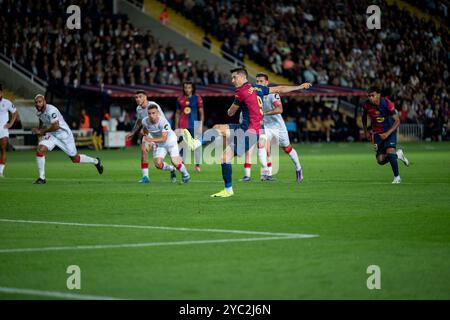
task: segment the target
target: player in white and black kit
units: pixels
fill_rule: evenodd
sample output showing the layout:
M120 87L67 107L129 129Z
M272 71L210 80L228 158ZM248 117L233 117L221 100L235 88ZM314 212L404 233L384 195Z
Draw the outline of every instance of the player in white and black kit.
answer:
M267 163L268 171L267 175L262 177L262 180L272 180L272 164L270 156L271 142L278 142L280 146L283 150L292 160L296 170L296 181L300 184L303 180L302 168L297 153L290 143L288 132L284 121L281 115L283 111L282 103L279 94L272 93L264 97L263 105L264 119L263 117L264 131L267 143L266 147L267 153ZM256 85L269 86L269 80L267 75L263 73L258 73L256 76ZM250 168L246 167L246 175L240 181L249 181L250 173Z
M153 105L157 107L162 118L166 119L164 113L161 108L156 102L150 101L148 99L145 91L141 90L137 90L135 94L135 100L137 105L136 112L136 121L134 126L131 132L126 135L126 139L132 139L135 134L141 130L142 126L142 120L148 116L148 107ZM146 144L141 143L141 163L142 177L139 181L139 183L150 183L149 175L148 162L149 162L148 155L149 152L152 148L153 144ZM143 137L146 133L144 132L140 132Z
M9 139L9 130L13 125L17 117L17 111L13 104L10 100L3 98L3 91L1 83L0 86L0 178L4 176L4 170L6 163L6 155L7 147ZM9 114L12 114L10 119Z
M155 167L162 170L171 171L172 182L176 182L175 169L181 172L182 176L182 181L185 183L189 182L190 176L185 166L179 153L177 137L166 118L161 116L160 112L155 104L148 107L148 116L142 120L142 126L147 130L148 134L143 139L143 145L153 144L153 154ZM165 163L164 159L167 154L170 154L172 165Z
M99 158L93 158L82 154L78 154L72 132L58 109L54 106L46 103L46 101L43 95L38 94L34 100L37 111L37 115L39 119L39 128L33 128L32 131L40 140L37 148L36 161L39 173L39 178L33 183L38 184L46 184L45 171L45 155L47 151L52 151L56 145L69 156L73 163L84 163L93 164L96 168L99 174L103 174L103 167Z

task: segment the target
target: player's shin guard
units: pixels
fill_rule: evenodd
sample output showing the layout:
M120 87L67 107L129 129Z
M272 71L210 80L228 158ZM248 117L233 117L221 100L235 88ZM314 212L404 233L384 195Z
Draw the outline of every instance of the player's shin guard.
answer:
M183 176L184 175L188 175L189 174L184 164L182 163L181 163L177 165L177 170L181 172Z
M245 176L247 177L251 177L251 168L252 164L250 163L244 163Z
M79 157L79 163L93 164L97 164L98 162L99 161L95 158L90 157L83 154L80 154Z
M269 174L267 172L267 153L265 149L266 148L258 148L258 157L260 161L262 168L262 169L261 175L265 175Z
M41 153L37 152L39 153L36 153L36 162L38 169L39 174L39 178L45 180L45 155Z
M148 163L141 162L141 166L142 174L143 177L148 177L149 174Z
M387 155L388 161L389 161L392 168L392 169L394 176L395 177L399 176L398 162L397 159L398 157L396 153L390 153L388 154Z
M295 166L296 170L297 171L301 170L301 165L299 160L298 155L295 149L291 148L291 150L288 154L291 159L293 162Z
M229 192L233 191L232 190L232 165L228 163L222 163L222 174L225 186L225 189Z

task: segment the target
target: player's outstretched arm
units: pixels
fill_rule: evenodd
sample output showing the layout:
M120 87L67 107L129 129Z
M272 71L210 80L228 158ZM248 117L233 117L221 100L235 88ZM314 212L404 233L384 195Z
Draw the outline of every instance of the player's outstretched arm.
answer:
M312 85L312 84L307 82L300 85L291 86L287 86L285 85L279 86L269 87L269 93L278 93L280 94L292 92L292 91L303 90L309 89Z

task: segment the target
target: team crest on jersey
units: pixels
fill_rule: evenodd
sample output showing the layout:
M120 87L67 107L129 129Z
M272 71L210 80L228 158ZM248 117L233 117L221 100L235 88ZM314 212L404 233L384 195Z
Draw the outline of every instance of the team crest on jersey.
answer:
M190 104L189 100L186 101L186 106L189 106Z
M383 117L377 117L376 120L378 123L381 123L385 121L385 118Z
M185 115L186 114L190 114L191 112L191 108L189 107L185 107L184 110Z

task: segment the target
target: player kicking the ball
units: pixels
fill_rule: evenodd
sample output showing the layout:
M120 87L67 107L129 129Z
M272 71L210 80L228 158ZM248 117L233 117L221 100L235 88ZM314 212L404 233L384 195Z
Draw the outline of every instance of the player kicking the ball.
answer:
M175 169L181 172L182 176L182 181L185 183L189 182L190 176L183 162L178 150L177 136L166 119L161 116L157 106L152 105L148 107L148 116L142 120L143 127L148 131L148 135L143 138L144 144L153 144L154 149L153 154L155 167L161 170L170 171L172 183L176 181ZM170 165L164 162L164 157L169 153L173 165Z
M210 197L228 197L233 196L232 179L232 167L231 162L234 156L240 156L256 144L262 131L263 109L263 96L272 93L286 93L297 90L309 89L311 86L310 82L295 86L280 86L270 87L259 85L254 86L249 83L247 70L243 68L237 68L230 71L232 84L235 86L235 100L228 111L228 115L232 115L236 113L239 108L242 108L243 120L241 124L231 124L215 125L214 128L223 136L228 137L231 129L235 131L242 130L247 136L239 139L239 134L234 134L232 142L225 149L222 159L222 174L224 181L225 189L215 194ZM184 130L183 135L191 148L194 148L200 144L194 141L188 130ZM261 160L263 168L267 165L264 152Z
M273 180L272 176L271 147L271 141L278 141L281 148L282 147L284 152L290 157L295 167L296 173L296 181L300 184L303 180L302 168L296 151L290 143L289 137L285 123L281 115L283 111L281 99L278 93L271 93L263 98L263 108L264 116L263 120L264 126L264 131L267 142L266 148L267 152L267 173L261 177L261 181L269 181ZM249 161L251 158L251 149L247 155L246 153L245 174L241 181L246 182L250 181L251 169L251 164ZM269 79L267 75L263 73L258 73L256 76L256 84L267 87L269 84ZM259 152L262 149L258 149Z
M80 163L93 164L96 168L99 174L103 174L103 167L99 158L93 158L82 154L78 154L77 151L74 138L72 133L60 112L55 106L46 103L44 96L39 94L34 98L37 115L39 119L39 128L33 128L32 130L33 134L37 135L40 140L37 148L36 161L39 173L39 177L33 184L46 184L45 171L45 154L49 151L53 150L56 145L69 156L73 163Z
M390 163L394 176L393 184L397 184L401 183L398 166L397 159L399 159L407 166L409 166L409 162L400 148L396 153L396 146L397 138L396 131L400 124L400 119L394 105L388 98L382 97L378 88L373 87L368 90L368 101L363 106L362 122L365 135L367 139L375 144L376 157L378 164L383 165ZM372 133L369 133L367 126L367 116L370 117L372 125Z

